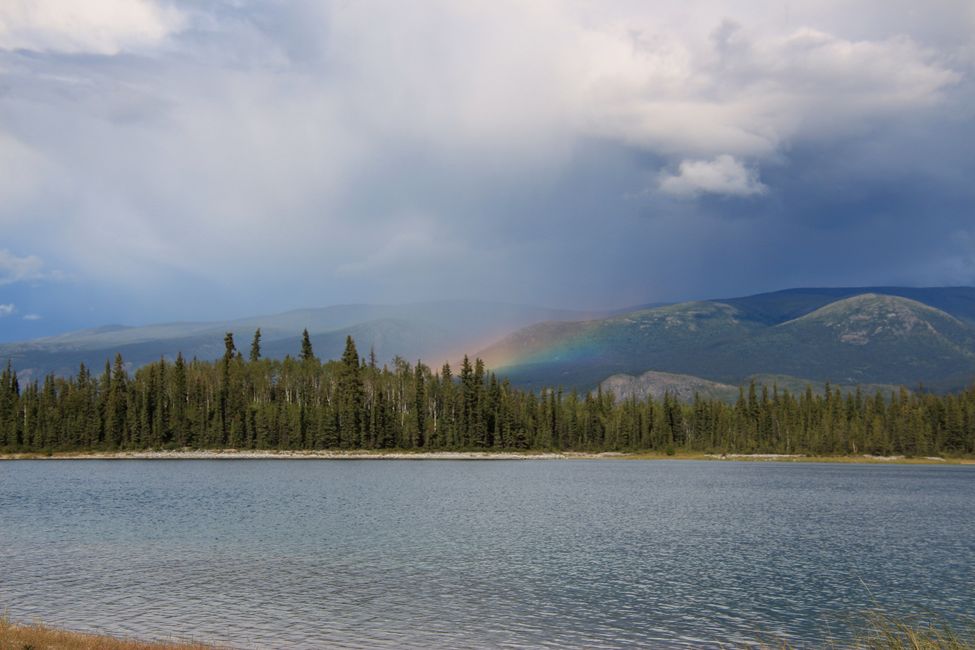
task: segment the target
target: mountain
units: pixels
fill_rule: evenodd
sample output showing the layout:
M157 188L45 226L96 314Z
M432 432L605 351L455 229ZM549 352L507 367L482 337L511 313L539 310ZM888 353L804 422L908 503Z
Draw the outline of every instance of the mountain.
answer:
M803 392L808 388L815 394L822 395L825 389L824 384L786 375L759 374L748 377L747 381L737 386L708 380L690 375L649 371L639 376L619 374L608 377L599 384L601 391L613 393L617 399L627 399L633 397L643 401L648 395L659 401L668 393L683 401L690 402L697 395L704 399L714 399L730 402L737 401L745 383L754 381L756 385L787 390L795 394ZM840 390L843 395L855 393L858 388L863 394L872 395L878 392L885 395L898 391L900 386L888 384L854 384L832 383L829 388Z
M372 347L382 363L399 356L413 361L421 359L434 364L454 359L514 330L541 321L579 320L600 315L592 312L559 310L512 304L470 301L440 301L397 305L345 305L299 310L222 322L172 323L132 327L114 325L16 343L0 344L0 361L10 359L22 377L32 377L52 372L64 375L76 372L81 362L98 370L117 353L121 353L131 369L162 357L173 359L180 351L186 358L215 359L224 353L224 333L233 331L237 347L247 353L255 329L262 329L262 349L265 356L282 358L287 354L297 355L302 330L307 328L317 355L321 358L339 358L347 335L353 336L362 355L367 355Z
M639 374L651 370L709 377L712 362L704 352L736 340L746 338L765 326L745 319L740 309L718 302L690 302L638 311L603 319L572 323L540 323L514 333L479 353L487 365L522 386L560 385L590 388L612 374Z
M746 349L740 344L725 351L726 356L748 355L744 368L750 367L756 372L775 372L851 384L864 383L918 384L923 383L935 387L964 385L975 378L975 328L943 311L910 299L869 293L837 301L799 318L775 326L761 333Z
M446 301L392 305L343 305L252 317L223 322L172 323L132 327L113 325L18 343L0 344L0 362L10 358L23 378L48 373L71 374L83 363L99 370L109 358L120 352L131 368L182 352L187 358L214 359L222 355L224 332L233 331L238 347L247 353L254 330L261 327L264 355L277 358L299 352L301 331L307 327L319 358L339 358L346 336L353 335L363 356L373 349L381 363L398 356L436 366L445 361L455 362L465 354L481 356L489 367L521 387L560 386L590 391L616 375L611 383L623 392L652 391L663 385L679 392L682 386L697 386L700 392L726 389L701 382L737 386L754 379L797 387L830 381L837 385L918 386L944 392L969 385L975 377L975 287L916 288L863 287L859 288L801 288L727 299L651 305L599 313L473 301Z
M867 294L887 295L905 298L939 309L966 322L975 323L975 287L938 287L926 288L904 287L846 287L842 288L797 288L736 298L718 300L741 310L749 319L771 325L799 318L829 304L845 298Z
M520 386L564 385L590 390L612 375L641 376L649 371L678 374L736 386L756 376L782 375L814 383L902 385L948 390L967 386L975 377L975 289L962 287L927 289L894 288L848 289L799 289L725 300L684 303L575 323L539 323L514 333L480 352L488 365Z
M689 375L649 371L637 377L620 373L607 378L600 383L600 388L605 392L611 392L619 399L635 398L641 401L650 396L658 400L668 393L684 401L691 401L696 394L704 398L731 401L738 397L739 387L711 381Z

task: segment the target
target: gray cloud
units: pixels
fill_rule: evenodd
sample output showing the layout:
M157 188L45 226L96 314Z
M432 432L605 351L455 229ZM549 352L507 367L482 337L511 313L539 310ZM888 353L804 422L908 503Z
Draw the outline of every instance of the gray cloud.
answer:
M0 248L0 286L21 282L60 278L61 274L57 272L52 272L45 269L43 261L38 257L34 255L19 256Z
M838 252L866 240L864 224L886 223L882 235L926 282L969 274L962 260L948 268L933 261L956 243L972 199L964 190L975 164L963 144L972 131L973 14L966 2L946 3L909 16L911 5L885 2L832 3L719 3L429 2L127 3L125 12L113 11L114 0L81 4L47 1L0 12L0 219L9 250L30 251L85 282L111 319L194 317L354 300L401 300L458 295L569 304L612 303L749 291L780 283L887 281L906 268L866 256L835 259L832 271L801 247L818 237ZM920 217L935 234L924 248L910 248ZM42 300L32 307L54 322ZM0 278L13 276L0 257Z

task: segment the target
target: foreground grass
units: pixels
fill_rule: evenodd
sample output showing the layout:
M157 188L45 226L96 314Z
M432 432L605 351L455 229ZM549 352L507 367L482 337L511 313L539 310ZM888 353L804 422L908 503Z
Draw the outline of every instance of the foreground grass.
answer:
M831 640L817 647L835 648L855 648L859 650L975 650L975 627L970 627L964 632L958 632L945 623L934 623L923 620L900 620L881 613L868 613L865 618L863 630L857 634L854 641L840 643ZM38 624L28 625L15 625L0 617L0 650L215 650L216 646L197 643L175 642L150 642L60 630ZM803 646L771 642L760 647L788 650Z
M214 650L215 646L196 643L172 642L151 642L74 632L51 628L40 624L26 625L15 625L0 617L0 650Z
M813 644L770 640L757 645L763 650L798 650L808 648L826 648L834 650L975 650L975 618L960 630L936 617L897 618L878 611L869 611L855 617L853 639L840 641L831 639Z
M971 628L959 633L946 623L936 623L924 620L896 620L887 615L879 613L869 613L867 617L867 630L858 640L858 646L868 650L975 650L975 629Z

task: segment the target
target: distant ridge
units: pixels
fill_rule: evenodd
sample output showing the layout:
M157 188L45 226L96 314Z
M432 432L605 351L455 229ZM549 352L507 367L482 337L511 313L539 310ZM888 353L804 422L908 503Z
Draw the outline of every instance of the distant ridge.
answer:
M526 386L563 385L591 389L613 375L641 376L648 371L679 374L736 386L756 375L784 375L815 383L905 385L915 389L920 383L931 390L951 390L969 385L975 378L975 287L922 288L870 287L793 289L738 298L674 304L575 323L539 323L514 333L481 351L487 363L516 384Z
M715 382L689 375L648 371L639 376L620 374L614 375L601 382L599 387L602 391L611 393L618 399L634 399L641 400L651 397L658 401L668 394L688 403L698 397L705 400L714 399L730 402L736 401L746 387ZM770 390L789 391L795 394L804 392L808 389L818 395L825 391L825 384L786 375L756 375L748 378L743 384L753 382ZM832 383L830 389L838 389L844 394L855 393L858 387L864 395L889 394L898 390L897 386L880 384L865 384L853 385Z
M51 372L65 376L77 372L80 363L99 369L118 352L132 369L163 357L173 359L181 352L186 358L215 359L224 353L224 333L233 331L238 348L246 352L255 330L261 328L264 355L278 358L299 353L301 332L307 328L317 355L322 359L339 358L347 336L354 336L363 355L373 350L382 364L398 356L413 361L420 359L436 364L476 350L493 340L534 322L572 320L598 317L600 312L563 310L494 302L447 300L396 305L349 304L216 322L168 323L136 327L112 326L95 328L16 343L0 344L0 362L10 359L22 377L37 376Z
M604 392L611 392L619 399L634 399L643 400L651 396L658 401L668 394L684 401L690 401L696 396L708 399L733 400L739 393L738 387L711 381L688 375L652 371L648 371L637 377L631 375L619 374L609 377L601 382L600 387Z
M10 359L23 378L36 377L49 372L66 375L76 372L80 362L99 370L109 358L120 352L131 369L162 357L173 359L179 351L187 358L214 359L223 353L223 333L233 331L238 348L247 351L254 329L261 328L264 355L278 358L298 352L301 330L308 328L316 354L323 359L339 357L346 336L354 336L363 355L373 350L381 364L397 357L437 365L445 361L456 362L465 354L484 358L488 366L521 387L559 386L590 391L614 375L641 376L648 372L678 375L735 387L755 377L786 377L800 385L828 381L844 385L903 386L941 391L964 387L975 381L975 287L862 287L790 289L735 298L652 305L602 312L561 310L511 304L473 301L440 301L394 305L354 304L292 311L220 322L168 323L138 327L112 325L28 341L0 345L0 362Z
M739 308L752 319L761 322L772 324L794 319L841 299L862 294L890 295L910 299L946 312L962 320L975 323L975 287L931 287L925 288L877 286L865 287L819 288L795 288L737 298L713 300L709 302L723 302Z

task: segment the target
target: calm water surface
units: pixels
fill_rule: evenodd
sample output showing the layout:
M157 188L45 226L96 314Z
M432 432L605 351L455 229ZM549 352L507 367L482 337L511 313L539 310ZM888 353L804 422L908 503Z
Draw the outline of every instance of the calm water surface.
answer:
M187 460L179 461L0 461L0 606L12 619L149 637L194 637L241 647L431 647L485 646L534 647L707 646L783 637L813 645L846 635L850 614L877 605L899 612L933 612L950 620L975 613L975 467L840 465L658 461L465 461Z

